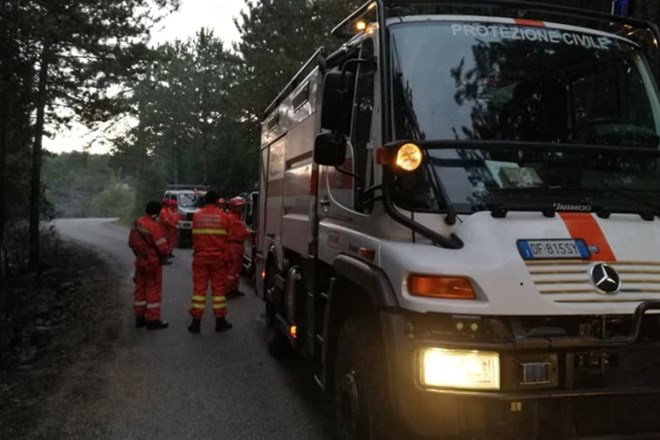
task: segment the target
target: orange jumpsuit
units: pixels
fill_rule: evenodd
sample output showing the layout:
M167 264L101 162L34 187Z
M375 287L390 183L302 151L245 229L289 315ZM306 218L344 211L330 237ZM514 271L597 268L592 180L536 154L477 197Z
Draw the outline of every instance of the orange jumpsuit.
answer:
M170 208L168 207L166 202L160 212L160 222L163 228L163 232L168 242L168 255L172 253L174 245L176 238L176 227L179 219L175 222Z
M134 315L139 318L143 317L147 321L160 321L161 294L162 284L162 271L161 262L168 254L168 245L161 226L155 219L148 215L143 215L133 222L129 236L129 245L136 257L135 268Z
M189 314L194 318L198 319L202 317L205 308L206 294L210 282L213 299L212 309L215 317L220 318L225 317L227 312L225 295L227 288L227 274L231 260L228 245L228 235L232 227L232 219L214 204L208 204L194 213L192 230L194 251L192 267L193 275L193 292Z
M244 250L244 241L251 237L251 232L242 220L241 215L235 212L231 212L227 214L233 219L231 230L229 232L229 245L231 257L231 265L228 274L228 286L227 291L231 292L239 290L240 277L240 273L243 262Z
M169 243L170 241L170 253L172 253L174 248L176 244L177 227L179 220L179 215L177 211L177 205L175 201L171 201L168 207L169 209L170 223L172 224L172 228L170 232Z

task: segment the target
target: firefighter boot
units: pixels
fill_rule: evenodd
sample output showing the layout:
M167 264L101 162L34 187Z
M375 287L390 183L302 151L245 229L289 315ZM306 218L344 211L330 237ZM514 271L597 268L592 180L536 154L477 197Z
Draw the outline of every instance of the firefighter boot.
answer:
M188 327L189 332L198 334L201 330L200 325L201 327L201 320L197 318L193 318L191 323Z
M231 329L232 328L232 324L227 321L226 318L222 317L220 318L216 318L215 331L219 332Z
M135 320L135 328L141 328L145 327L146 323L145 318L143 317L136 317Z
M158 320L156 321L146 321L146 329L149 330L153 330L164 329L168 328L169 324L167 321Z

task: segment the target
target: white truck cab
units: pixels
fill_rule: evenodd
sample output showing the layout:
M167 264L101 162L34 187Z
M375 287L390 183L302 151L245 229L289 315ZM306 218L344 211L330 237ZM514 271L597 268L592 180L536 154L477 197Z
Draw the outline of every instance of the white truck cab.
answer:
M206 193L206 187L202 187L193 185L168 185L163 197L166 199L175 201L177 204L177 210L180 219L177 225L177 247L188 247L192 246L192 217L197 210L204 205L204 197Z
M263 122L256 264L258 293L264 298L274 354L293 349L314 362L318 386L333 395L339 439L374 439L455 436L466 439L619 438L660 434L657 404L660 398L660 131L660 101L650 62L657 63L658 28L650 23L569 8L516 1L377 1L367 3L334 29L344 44L335 52L318 51L270 106Z

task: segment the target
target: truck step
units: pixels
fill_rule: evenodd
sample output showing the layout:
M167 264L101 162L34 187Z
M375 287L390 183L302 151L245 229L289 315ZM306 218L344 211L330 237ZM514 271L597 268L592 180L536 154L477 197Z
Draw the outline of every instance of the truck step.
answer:
M278 275L275 276L274 283L276 288L282 291L284 291L285 290L286 280L283 276L278 274Z

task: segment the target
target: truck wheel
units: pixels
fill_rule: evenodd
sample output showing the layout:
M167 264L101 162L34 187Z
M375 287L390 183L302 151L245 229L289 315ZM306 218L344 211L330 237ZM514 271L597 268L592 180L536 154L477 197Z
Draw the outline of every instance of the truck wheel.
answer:
M265 303L265 318L270 331L268 346L269 352L275 359L281 359L290 356L293 350L288 340L287 336L283 334L278 330L276 322L276 308L273 302L275 296L274 292L275 287L275 278L276 272L273 268L269 268L267 272L267 277L265 285L266 294Z
M289 357L292 353L292 349L288 339L273 327L272 328L270 339L268 345L269 353L276 359L281 359Z
M399 430L394 426L389 409L389 399L385 374L383 342L374 319L367 317L354 317L345 322L338 336L335 368L334 401L335 424L337 431L336 439L349 440L386 440L407 437L398 435Z

